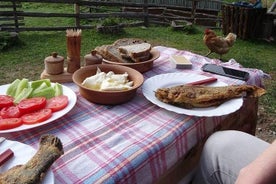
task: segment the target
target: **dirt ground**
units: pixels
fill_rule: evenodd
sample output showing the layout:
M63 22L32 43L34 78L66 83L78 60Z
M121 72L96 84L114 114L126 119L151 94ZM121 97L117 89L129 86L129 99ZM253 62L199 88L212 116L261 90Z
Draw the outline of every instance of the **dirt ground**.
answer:
M276 113L270 112L269 114L266 110L265 106L261 104L260 100L259 102L258 113L258 118L256 130L256 136L270 143L276 139ZM273 71L270 75L272 79L265 80L264 83L265 87L267 88L274 85L273 79L275 79L276 75L275 71L274 73ZM273 100L273 98L270 99Z
M258 117L259 117L258 119L256 131L256 136L266 141L271 143L272 141L276 139L276 115L272 114L267 114L262 106L259 106Z

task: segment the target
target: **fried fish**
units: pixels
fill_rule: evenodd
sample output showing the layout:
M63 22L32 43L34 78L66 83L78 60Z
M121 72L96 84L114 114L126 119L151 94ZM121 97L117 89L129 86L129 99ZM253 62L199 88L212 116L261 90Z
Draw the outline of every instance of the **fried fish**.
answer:
M64 153L63 151L63 147L61 142L60 139L52 135L43 135L40 139L39 149L33 157L24 165L19 165L15 166L8 170L2 173L0 173L0 184L36 184L41 183L42 180L46 174L47 171L54 162L56 160Z
M265 89L256 86L248 85L237 85L217 87L211 87L199 85L192 86L190 85L181 85L177 86L168 88L159 88L155 93L156 98L165 103L171 104L177 106L189 109L194 108L202 108L214 106L217 106L231 99L241 97L257 97L261 96L266 93Z

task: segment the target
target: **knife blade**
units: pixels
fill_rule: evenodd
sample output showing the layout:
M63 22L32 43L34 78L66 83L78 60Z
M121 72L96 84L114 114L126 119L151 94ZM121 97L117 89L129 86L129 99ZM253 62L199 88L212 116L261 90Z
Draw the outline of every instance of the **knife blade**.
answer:
M12 158L14 154L12 150L9 148L8 149L4 151L4 152L0 154L0 166L1 166L7 161L11 158ZM6 140L4 137L0 137L0 144Z
M0 137L0 144L5 141L5 138L4 137Z
M186 83L186 85L198 85L210 83L217 81L217 78L213 77L205 79L192 82Z

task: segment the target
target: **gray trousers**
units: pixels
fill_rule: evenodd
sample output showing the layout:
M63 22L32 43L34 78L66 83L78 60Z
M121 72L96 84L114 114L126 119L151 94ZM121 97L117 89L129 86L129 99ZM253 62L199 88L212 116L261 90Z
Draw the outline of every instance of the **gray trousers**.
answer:
M236 180L239 173L240 169L247 165L252 161L266 149L270 144L249 134L243 132L230 130L228 131L223 131L217 132L210 136L204 146L199 165L196 172L194 179L192 183L195 184L234 184Z

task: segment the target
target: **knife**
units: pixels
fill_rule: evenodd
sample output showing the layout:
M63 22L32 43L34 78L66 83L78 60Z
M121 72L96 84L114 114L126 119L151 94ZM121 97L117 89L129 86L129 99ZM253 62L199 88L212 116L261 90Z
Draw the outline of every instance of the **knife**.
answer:
M0 137L0 144L5 141L5 138L4 137Z
M188 83L185 84L187 85L198 85L210 83L217 81L217 78L213 77L205 79L192 82Z
M12 158L14 154L12 150L10 149L5 150L3 153L0 154L0 166L1 166L7 161L11 158ZM6 140L4 137L0 137L0 144Z

